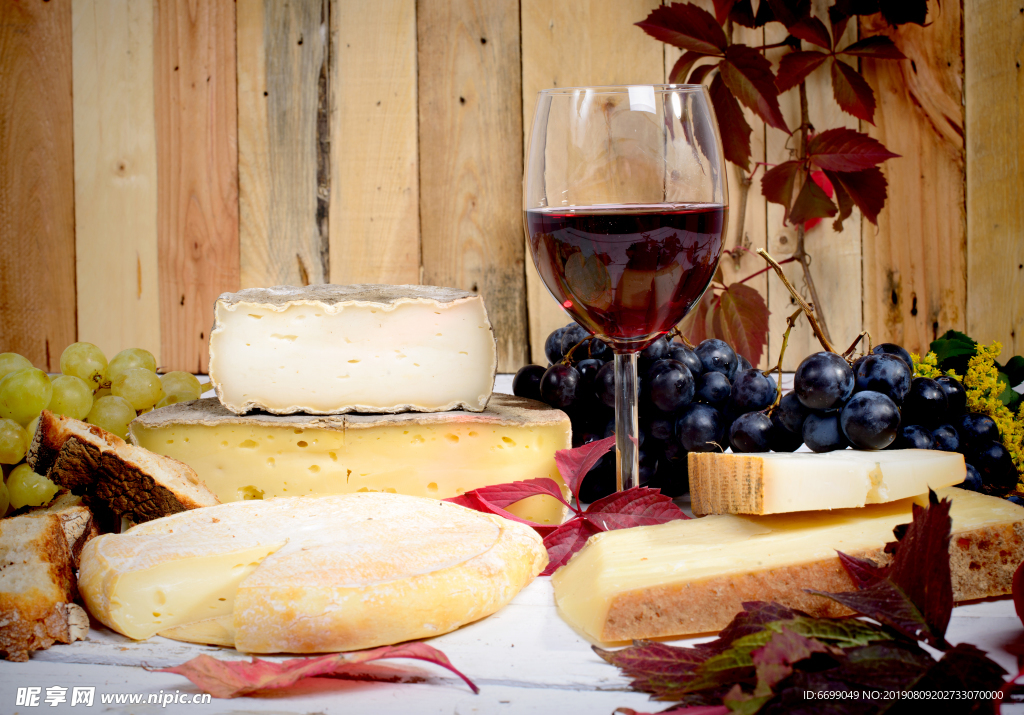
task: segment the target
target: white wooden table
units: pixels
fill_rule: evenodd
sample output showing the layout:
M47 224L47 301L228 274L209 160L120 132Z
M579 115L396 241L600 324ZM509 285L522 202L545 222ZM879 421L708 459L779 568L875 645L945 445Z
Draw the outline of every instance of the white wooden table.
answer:
M308 679L287 690L204 704L146 704L151 694L158 703L163 694L200 694L199 690L180 675L148 672L141 666L162 667L178 665L203 652L225 658L242 658L234 650L187 644L157 637L138 643L95 624L87 640L38 652L26 663L0 662L0 714L47 712L131 714L165 713L311 715L370 713L377 715L445 714L611 713L620 706L655 713L668 705L629 690L628 680L594 653L588 641L558 617L549 577L540 577L520 593L506 608L483 620L429 641L482 689L475 696L461 680L444 669L417 661L385 661L362 666L348 678L323 677ZM1018 672L1016 652L1024 649L1024 629L1009 598L974 603L956 608L946 636L952 644L967 642L982 648L1009 673ZM16 706L18 688L41 687L38 707ZM95 687L93 707L70 704L73 687ZM101 704L102 695L141 694L144 704ZM68 702L51 706L44 701L48 687L65 687ZM499 376L495 389L510 393L511 376ZM1003 713L1024 714L1024 704L1004 706ZM698 640L674 641L682 646Z

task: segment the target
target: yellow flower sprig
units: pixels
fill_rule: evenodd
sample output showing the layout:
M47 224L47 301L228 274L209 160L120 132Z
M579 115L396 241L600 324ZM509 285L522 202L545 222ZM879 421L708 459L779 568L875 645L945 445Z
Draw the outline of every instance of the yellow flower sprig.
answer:
M933 379L944 375L937 367L937 357L934 352L929 352L922 358L915 353L911 353L911 357L914 364L913 377L923 377ZM946 371L945 375L956 379L963 382L963 378L950 368Z

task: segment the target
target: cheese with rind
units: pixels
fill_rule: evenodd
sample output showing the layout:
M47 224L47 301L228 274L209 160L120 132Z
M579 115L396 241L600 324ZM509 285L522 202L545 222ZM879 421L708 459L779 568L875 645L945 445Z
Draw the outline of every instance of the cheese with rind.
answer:
M740 612L744 601L773 601L819 616L840 616L849 612L833 601L806 592L805 588L833 592L855 590L835 552L886 562L885 544L894 540L892 528L912 521L912 503L927 504L927 496L890 503L843 510L759 516L715 515L697 519L605 532L591 537L584 548L552 576L558 610L566 620L589 637L602 642L685 635L721 630ZM961 601L1010 593L1015 568L1024 560L1024 508L1001 499L954 488L938 490L939 496L951 498L952 535L949 546L954 599Z
M223 503L251 498L368 491L393 491L414 496L448 498L485 485L544 477L555 480L569 497L554 460L556 450L571 448L570 420L563 412L524 398L495 394L483 413L454 412L425 414L312 416L234 415L213 399L178 404L137 417L130 425L131 439L138 445L189 464ZM509 507L518 516L546 524L560 524L566 507L550 496L534 496Z
M846 449L823 454L807 453L690 453L688 460L691 501L693 512L698 515L732 513L767 514L857 507L900 500L964 482L966 475L964 456L960 453L917 449L872 451Z
M327 652L360 649L442 634L485 616L502 607L547 565L547 553L537 532L524 525L441 501L389 494L361 494L236 502L184 513L139 525L120 535L104 535L90 542L83 551L79 589L90 612L108 627L136 639L162 632L174 638L234 646L242 652Z
M224 407L240 415L256 408L276 414L338 414L350 412L389 413L410 411L431 412L455 410L482 411L491 393L497 365L496 343L481 296L475 293L449 288L403 285L317 285L301 287L254 288L221 295L215 304L215 323L210 336L209 378Z

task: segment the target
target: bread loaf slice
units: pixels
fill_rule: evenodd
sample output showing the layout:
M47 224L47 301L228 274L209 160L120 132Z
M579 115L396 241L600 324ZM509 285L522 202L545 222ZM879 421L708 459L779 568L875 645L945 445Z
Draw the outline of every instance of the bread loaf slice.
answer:
M84 638L88 630L88 617L82 608L73 602L76 592L72 551L68 544L65 521L58 514L41 513L11 517L0 520L0 656L12 661L27 661L30 652L50 647L55 642L69 643Z
M710 632L724 628L748 601L772 601L819 616L832 617L850 613L834 601L805 592L805 588L833 592L855 590L852 582L839 562L836 551L882 563L889 561L883 546L894 539L892 528L911 521L913 502L928 503L927 496L855 509L763 516L720 515L601 533L590 538L585 547L552 577L558 609L566 620L596 640L609 642ZM1011 593L1013 574L1024 558L1024 508L1001 499L954 488L938 490L939 496L951 498L950 562L954 600L961 601Z
M44 410L29 450L27 461L37 473L44 474L54 483L107 505L117 515L124 516L137 523L191 509L218 504L218 500L189 466L176 460L127 443L118 437L98 427Z
M100 530L92 511L84 502L83 498L65 489L61 489L48 504L34 507L23 507L10 516L30 515L39 516L52 513L60 518L66 541L71 552L75 568L77 569L82 548L92 538L100 534Z

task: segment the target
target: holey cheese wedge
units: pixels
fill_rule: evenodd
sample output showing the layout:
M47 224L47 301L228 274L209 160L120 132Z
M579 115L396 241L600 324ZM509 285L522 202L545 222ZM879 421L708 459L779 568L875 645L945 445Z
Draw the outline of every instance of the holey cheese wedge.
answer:
M149 450L189 464L222 502L314 494L383 491L442 499L453 497L480 486L544 477L555 479L569 498L554 461L556 450L571 448L570 420L564 413L539 402L495 393L483 413L456 412L427 414L308 416L234 415L212 398L182 403L141 415L130 424L131 440ZM523 518L547 524L561 524L566 508L553 497L538 495L511 506L510 511Z
M353 285L318 285L303 287L254 288L221 295L216 302L214 327L210 335L209 377L223 405L238 415L257 408L276 414L312 414L426 412L455 410L482 411L491 393L497 364L495 339L480 295L465 291L427 286Z
M838 616L849 612L829 599L806 593L805 588L833 592L856 590L840 563L835 551L880 562L888 560L883 546L894 539L893 527L912 521L912 502L927 504L927 494L914 499L842 510L761 516L720 515L606 532L591 537L583 549L552 576L556 602L562 617L594 640L608 642L668 636L678 636L722 630L741 609L744 601L772 601L819 616ZM950 561L954 599L960 601L1010 593L1014 571L1024 559L1024 509L1005 500L949 487L937 493L951 499L952 534L950 542Z
M139 525L120 535L103 535L89 542L82 554L79 589L90 612L104 624L131 638L144 639L157 634L180 640L230 646L251 653L287 652L306 653L361 649L442 634L488 615L505 605L547 565L547 553L537 532L525 525L436 500L388 494L372 493L238 502L187 512Z
M690 453L688 465L692 510L697 515L733 513L766 514L859 507L869 504L892 502L963 482L967 474L963 454L930 450L903 450L865 451L846 449L823 454L807 453Z

